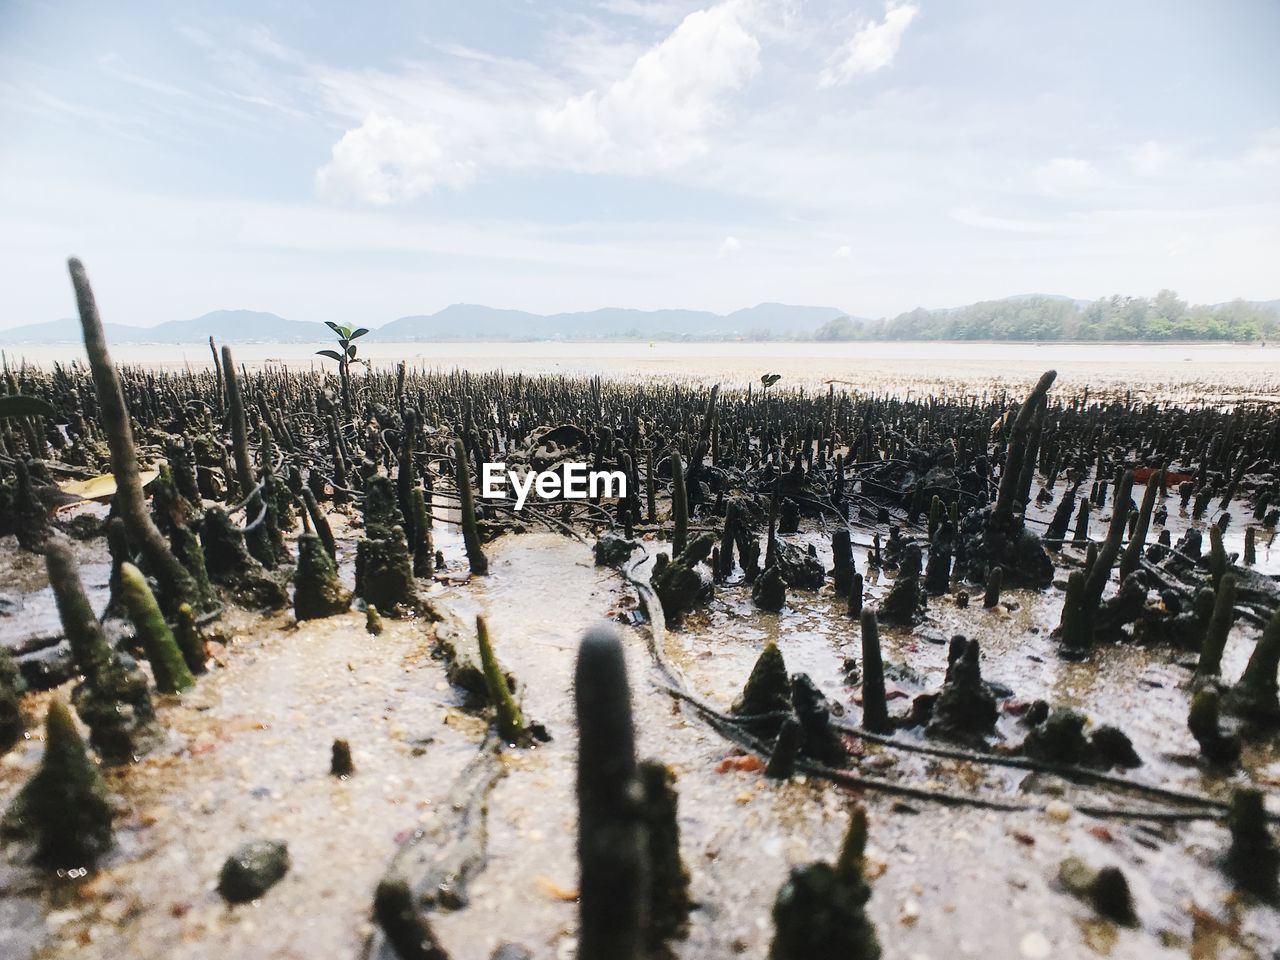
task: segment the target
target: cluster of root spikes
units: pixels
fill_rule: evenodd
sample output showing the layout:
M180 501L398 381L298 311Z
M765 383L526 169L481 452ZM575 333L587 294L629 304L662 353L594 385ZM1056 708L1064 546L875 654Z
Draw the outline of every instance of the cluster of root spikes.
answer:
M57 699L48 711L45 761L6 815L5 830L50 866L91 865L111 843L110 810L96 765L131 762L161 740L154 698L191 689L208 666L204 635L226 606L292 610L300 622L364 608L370 633L388 616L438 621L452 680L493 716L496 740L517 747L546 733L521 714L484 623L458 625L423 596L426 580L486 575L486 545L502 534L540 527L593 544L598 563L622 568L648 601L652 651L675 697L727 739L766 758L771 777L803 772L928 800L1022 810L1020 804L859 777L844 769L847 734L899 747L1042 770L1142 796L1148 806L1095 805L1098 816L1226 819L1233 838L1224 868L1252 894L1275 897L1277 853L1258 794L1243 787L1230 803L1148 785L1110 771L1142 763L1125 733L1042 701L1028 709L1026 742L998 756L986 747L997 714L976 641L954 638L944 686L894 715L885 700L878 625L917 625L940 594L993 607L1013 587L1061 593L1061 655L1086 659L1101 643L1138 642L1198 657L1188 722L1209 765L1230 772L1245 740L1276 735L1280 628L1276 580L1254 570L1257 535L1270 536L1280 515L1280 417L1261 399L1222 407L1055 394L1050 371L1023 397L993 387L977 395L918 399L847 391L745 390L457 371L242 368L230 347L212 343L208 368L160 371L114 365L84 267L69 263L89 363L5 367L0 422L0 531L45 559L63 631L0 653L0 720L8 747L22 735L22 688L72 685L69 705ZM586 960L638 957L682 930L688 907L676 833L674 783L664 765L636 763L626 680L616 635L591 633L582 642L578 666L581 917L578 955ZM861 723L840 723L808 676L788 674L778 647L767 647L731 712L719 711L685 687L653 637L692 616L731 580L745 585L759 610L776 614L796 593L832 587L860 635ZM788 876L775 906L774 957L879 956L860 863L866 817L856 813L843 849ZM626 475L626 495L527 502L477 496L482 464L549 472L574 462ZM373 904L387 957L443 957L420 901L421 880L388 873ZM113 564L106 610L94 610L79 578L71 541L104 541ZM288 869L282 851L250 850L228 865L227 890L254 890L253 879ZM340 582L331 519L340 514L358 530L354 593ZM1228 684L1219 673L1227 631L1242 625L1255 644L1242 677ZM804 523L831 531L833 570L788 537ZM893 573L891 589L871 605L853 544L868 545L863 568ZM1243 557L1223 549L1231 510L1252 512ZM460 529L464 549L447 558L432 539L443 524ZM1195 521L1175 544L1163 522L1172 508ZM350 748L334 744L334 774L351 774ZM110 501L106 516L68 509L86 498ZM482 795L493 776L472 771L468 796ZM89 731L87 747L69 717L73 708Z

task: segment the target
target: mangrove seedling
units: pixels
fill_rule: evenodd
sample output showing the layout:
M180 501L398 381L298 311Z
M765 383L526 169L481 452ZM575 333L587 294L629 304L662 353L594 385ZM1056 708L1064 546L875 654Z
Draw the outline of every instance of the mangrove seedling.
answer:
M349 421L352 416L350 381L350 364L356 360L358 351L354 341L368 334L368 328L353 328L325 320L326 325L332 330L337 339L338 350L328 349L317 351L317 355L335 360L338 364L340 385L345 415Z

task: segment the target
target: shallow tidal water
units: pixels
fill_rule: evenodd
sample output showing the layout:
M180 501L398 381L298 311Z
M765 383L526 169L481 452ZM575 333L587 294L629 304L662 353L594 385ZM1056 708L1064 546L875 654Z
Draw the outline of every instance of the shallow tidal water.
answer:
M784 377L776 389L826 390L832 382L840 389L919 396L934 393L965 396L1030 386L1045 369L1058 369L1057 392L1067 395L1090 387L1095 394L1122 395L1127 391L1156 401L1225 402L1248 397L1275 400L1280 396L1280 345L1203 344L832 342L499 341L388 342L360 340L360 357L383 369L404 361L412 368L580 376L630 380L660 378L737 387L759 386L760 375L774 371ZM234 345L236 361L251 369L270 366L331 371L332 363L314 355L332 343L320 341L299 344L251 343ZM126 344L112 348L117 363L158 369L203 368L213 365L207 343L183 345ZM24 361L48 368L55 363L86 362L80 344L61 345L16 345L5 348L10 364Z

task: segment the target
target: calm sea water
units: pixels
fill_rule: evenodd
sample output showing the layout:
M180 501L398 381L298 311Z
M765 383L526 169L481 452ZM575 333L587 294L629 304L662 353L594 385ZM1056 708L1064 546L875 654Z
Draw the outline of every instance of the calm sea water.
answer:
M1059 371L1059 390L1131 391L1153 397L1229 400L1241 396L1280 397L1280 347L1225 345L943 343L685 342L368 342L360 342L361 356L379 368L405 361L413 367L437 369L501 370L533 374L594 375L620 379L665 378L743 386L766 373L781 373L779 388L825 389L832 381L840 388L911 393L929 392L976 393L989 388L1027 384L1051 367ZM117 363L157 368L208 367L212 361L207 343L183 345L121 345L112 350ZM237 362L252 368L273 365L332 370L333 362L314 355L328 343L308 344L232 344ZM71 345L35 346L7 347L7 362L23 361L43 366L85 359L82 349Z

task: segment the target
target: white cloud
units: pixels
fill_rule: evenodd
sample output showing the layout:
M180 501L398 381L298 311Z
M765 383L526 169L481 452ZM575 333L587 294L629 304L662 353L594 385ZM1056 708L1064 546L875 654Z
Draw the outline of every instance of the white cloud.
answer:
M852 248L847 245L841 245L833 253L833 257L837 259L850 259L852 256Z
M717 251L717 258L722 259L726 259L734 256L742 250L742 243L736 236L727 236L721 243Z
M897 55L904 34L919 12L919 7L913 3L901 3L890 0L886 4L884 20L866 23L844 44L833 55L820 77L821 86L832 86L848 82L857 76L876 72L890 65Z
M726 0L712 7L689 14L664 40L641 55L625 76L604 88L594 89L538 112L538 125L549 149L574 168L634 171L675 168L708 151L709 131L725 118L728 97L743 87L759 69L760 43L749 29L750 5L744 0Z
M1100 185L1102 179L1098 170L1087 160L1071 157L1057 157L1039 167L1035 172L1035 179L1043 191L1053 194L1068 194L1077 193Z
M1170 151L1155 141L1147 141L1131 152L1129 159L1134 172L1143 177L1156 177L1164 173L1171 158Z
M428 194L441 184L457 188L470 181L473 175L472 162L454 157L439 128L427 123L408 124L394 117L372 113L360 127L347 132L332 149L332 159L316 173L316 186L321 195L330 199L358 199L377 204L413 199Z

